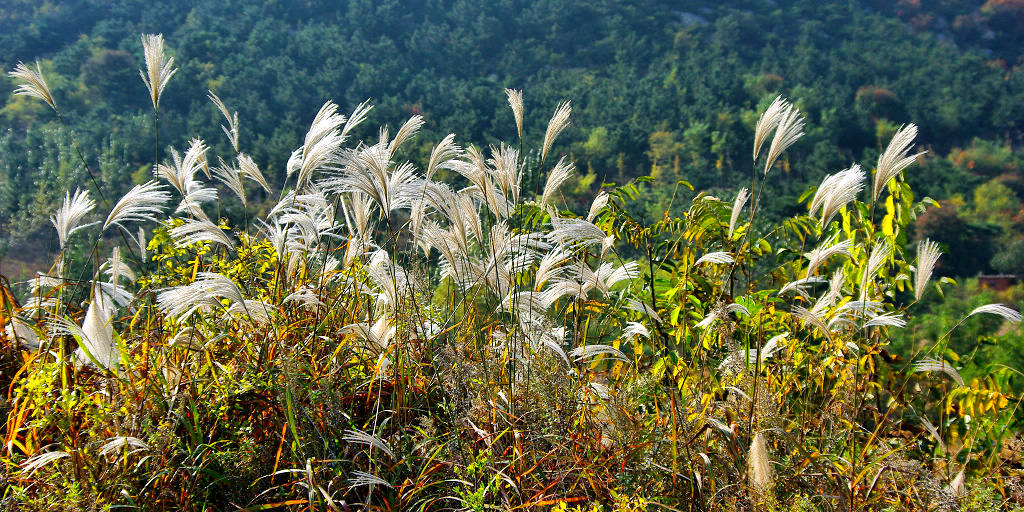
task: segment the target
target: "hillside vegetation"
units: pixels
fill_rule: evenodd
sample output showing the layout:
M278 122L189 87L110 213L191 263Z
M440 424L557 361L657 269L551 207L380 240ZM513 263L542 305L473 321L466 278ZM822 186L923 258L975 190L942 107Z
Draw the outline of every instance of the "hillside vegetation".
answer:
M919 195L945 201L941 222L925 222L914 239L934 238L949 252L938 270L944 276L972 276L980 272L1022 272L1021 155L1024 85L1021 63L1020 3L1006 0L792 1L730 0L724 2L606 1L366 1L240 2L89 0L41 3L16 0L0 6L0 61L6 69L38 60L99 184L113 196L147 180L154 142L137 134L154 130L144 96L137 93L138 33L164 33L179 70L163 101L161 147L179 147L198 134L223 153L227 142L218 137L217 109L205 99L208 89L231 101L245 127L238 136L274 186L282 185L286 160L318 106L330 98L345 106L373 99L375 122L396 128L409 115L425 116L424 137L406 148L409 159L424 162L434 141L453 131L481 147L514 137L496 89L523 88L539 106L572 99L575 115L559 149L579 163L581 180L567 191L581 208L603 181L620 183L651 173L669 184L684 178L700 190L727 196L748 183L750 130L757 116L779 92L795 100L812 129L781 167L783 177L763 203L766 223L797 213L797 197L826 173L874 159L900 125L915 121L921 128L919 142L928 152L910 179ZM41 227L66 190L83 183L87 176L61 123L27 98L2 94L0 117L8 130L0 135L0 250L5 273L24 279L59 250L57 240ZM671 202L671 185L650 189L644 218L656 220ZM534 127L547 119L531 108L526 122ZM540 144L540 133L527 133L527 148ZM269 196L251 198L264 209L273 205ZM221 212L238 223L240 210Z
M1020 372L998 363L969 368L981 340L1018 339L1021 313L987 294L944 314L956 320L946 325L920 322L929 298L955 289L935 272L946 256L935 241L910 242L910 228L937 208L914 192L911 177L921 172L920 130L910 123L883 136L875 158L832 171L786 209L796 213L775 220L766 213L801 165L801 146L817 141L816 118L779 95L751 114L741 154L750 155L740 192L718 198L663 170L589 193L585 172L563 154L575 110L570 102L543 104L521 90L492 88L491 95L507 107L489 123L507 125L508 141L480 147L449 134L431 141L425 117L415 113L393 129L366 130L371 104L359 101L343 111L331 100L304 119L305 134L279 156L284 171L273 181L251 155L274 147L254 142L230 95L201 94L221 117L202 132L217 135L165 145L177 128L165 92L186 81L159 35L143 35L145 124L126 138L154 151L126 193L115 192L72 129L44 158L78 162L86 178L49 215L60 250L50 268L27 282L0 286L4 401L3 504L17 510L791 510L1019 510L1024 503L1019 434ZM60 120L68 114L41 67L20 65L11 72L18 96ZM659 193L673 205L650 217L650 199ZM930 333L899 346L900 333L917 329Z

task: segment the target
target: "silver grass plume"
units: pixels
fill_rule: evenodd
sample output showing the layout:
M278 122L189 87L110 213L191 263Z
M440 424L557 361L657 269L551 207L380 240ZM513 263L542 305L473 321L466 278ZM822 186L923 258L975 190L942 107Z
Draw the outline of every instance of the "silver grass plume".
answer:
M702 256L694 262L694 265L699 265L703 263L722 264L730 264L735 262L734 258L727 252L711 252Z
M47 84L42 74L38 60L34 71L23 63L19 62L13 70L8 72L8 76L20 81L14 93L16 95L24 95L34 97L42 100L48 104L54 111L57 111L53 97Z
M791 291L795 292L799 296L806 298L810 296L806 286L812 284L826 282L824 278L810 276L805 278L789 282L785 285L777 292L777 296L782 296Z
M159 310L172 317L182 320L186 318L196 311L221 306L220 299L226 299L232 304L244 304L245 300L240 289L231 279L217 273L205 272L199 272L195 281L188 285L170 288L162 290L157 294L156 303Z
M513 204L517 204L519 200L522 173L518 164L519 156L518 151L502 143L497 148L491 146L492 157L487 162L492 166L488 171L492 178L505 197L511 200Z
M449 134L432 149L426 171L426 181L431 180L435 171L451 160L459 157L463 150L454 142L455 134Z
M774 136L771 144L769 148L768 155L764 170L764 176L768 173L776 161L786 149L798 140L803 134L804 121L796 107L787 104L786 109L780 114Z
M345 115L337 113L337 106L333 101L328 101L323 105L314 118L304 140L303 146L293 152L287 163L287 172L289 176L298 172L296 187L297 191L303 189L312 177L314 171L324 166L338 163L339 158L338 151L344 138L340 128L346 121Z
M890 255L892 250L891 244L887 240L876 245L870 254L862 275L860 301L867 301L869 288L868 285L881 268Z
M208 91L208 97L216 106L228 123L227 126L221 125L222 129L230 141L235 152L239 152L238 135L238 112L230 112L221 99L212 91Z
M228 165L221 159L221 165L217 167L213 168L212 172L215 179L223 184L237 196L244 207L247 203L243 186L241 174L239 170Z
M240 302L232 303L225 312L225 318L232 316L241 316L247 318L254 324L265 325L269 324L271 320L271 312L276 309L273 305L263 301L246 299Z
M170 199L170 195L156 181L150 181L144 184L135 186L116 203L107 217L103 225L104 232L110 226L123 227L124 222L134 222L157 221L157 216L163 213L165 203Z
M582 266L572 270L576 270L576 276L583 285L583 291L586 292L593 289L597 290L606 296L611 292L611 288L620 282L634 279L639 275L637 262L633 261L616 267L612 262L606 262L601 264L596 271L592 271L588 266Z
M562 247L559 247L546 253L540 260L534 278L535 283L534 287L536 291L540 291L541 287L546 283L553 278L563 276L567 270L565 264L570 261L570 253Z
M914 291L916 300L920 300L933 273L936 264L942 253L937 242L925 239L919 242L917 252L918 260L915 273L915 284Z
M556 109L548 124L545 135L541 157L541 161L545 160L550 148L559 135L568 125L571 112L571 105L568 100L559 105Z
M551 221L554 228L549 234L550 238L559 244L571 246L576 244L584 246L600 245L602 257L609 250L614 243L614 236L608 235L602 229L591 222L581 219L565 219L554 216Z
M658 313L648 305L645 303L633 298L627 298L624 307L627 309L637 312L652 319L657 323L663 323L663 321Z
M373 106L369 104L369 100L365 100L356 107L348 117L342 129L341 134L342 140L346 139L349 132L365 120L369 111L373 109Z
M1022 315L1018 312L1002 304L987 304L976 308L967 315L968 318L977 314L983 313L997 315L1013 323L1020 323L1022 320Z
M77 352L79 360L86 360L86 351L90 359L103 368L112 369L118 362L120 358L120 353L114 340L111 313L112 305L108 304L98 286L94 291L92 299L81 328L81 345Z
M107 455L124 452L131 453L150 449L150 445L135 437L127 436L118 436L107 439L109 440L101 446L99 451L100 455Z
M748 475L748 483L750 488L759 498L763 498L771 489L773 484L773 480L770 457L767 448L767 444L763 432L759 431L755 435L751 443L748 455L747 465Z
M915 162L917 158L926 152L920 152L912 155L908 155L909 150L918 132L917 125L909 124L900 129L893 137L886 149L879 158L873 188L873 200L877 201L882 190L891 179L896 176L911 164Z
M599 213L608 205L610 197L608 193L602 190L595 197L591 205L586 218L587 221L593 222Z
M125 277L130 282L135 282L136 276L134 272L128 265L124 263L121 256L121 252L119 247L114 247L111 252L111 256L106 263L106 272L110 277L110 283L118 283L121 277Z
M954 380L961 387L965 386L965 381L955 368L947 362L930 358L926 358L914 363L913 368L915 373L928 372L938 372L946 374Z
M790 103L780 95L776 97L766 110L762 114L756 124L753 145L753 161L756 162L762 146L771 132L777 128L782 117L790 107Z
M345 431L342 439L347 442L366 445L381 450L391 458L395 458L394 454L386 442L378 437L363 431L351 429Z
M507 87L505 90L508 102L514 116L517 127L519 138L522 139L523 133L523 125L524 109L523 94L521 90L515 90Z
M82 219L95 208L95 201L90 198L88 192L77 189L73 197L67 192L62 206L50 219L58 234L60 248L64 249L69 236L73 233L94 224L82 224Z
M557 192L560 187L573 175L575 168L573 162L568 162L563 156L550 172L546 181L541 200L541 206L544 207L550 206L550 202L552 198Z
M352 478L349 479L350 487L369 486L376 486L380 485L385 487L392 488L391 484L377 476L366 472L356 470L351 472Z
M824 228L838 211L857 196L864 187L864 174L859 165L855 164L849 168L832 175L828 175L819 186L811 203L810 209L812 217L815 211L820 208L820 225Z
M239 174L257 183L267 192L271 193L271 186L253 159L244 153L240 153L237 157Z
M37 471L42 468L63 458L70 457L69 452L56 450L37 454L24 461L21 466L21 472L23 476L30 477Z
M40 345L39 338L34 329L30 323L16 316L9 318L8 324L5 328L5 332L9 340L12 340L21 345L31 350L37 350Z
M736 197L732 209L730 219L728 235L730 239L733 237L738 219L742 209L749 198L748 188L741 188Z
M618 349L610 345L591 344L578 347L569 353L569 357L579 362L586 361L602 355L608 356L609 358L619 360L625 362L629 362L628 357Z
M363 149L351 156L341 175L328 181L327 186L342 192L359 192L364 194L377 204L383 216L389 219L394 211L409 206L423 187L417 187L418 180L415 174L415 167L410 161L397 166L392 166L386 145L378 144Z
M407 120L402 126L391 141L388 148L390 157L393 157L395 153L406 141L411 139L417 134L419 130L424 124L423 116L418 115L414 115Z
M176 246L180 248L200 242L205 242L218 243L230 249L234 247L234 241L219 227L211 221L207 219L186 219L183 224L174 227L169 230L170 236L174 239Z
M813 250L803 255L809 260L806 275L809 278L820 265L835 255L850 256L849 250L853 247L853 240L849 239L836 243L836 239L840 236L836 233L829 237Z
M172 165L159 164L155 171L156 177L162 178L172 185L183 197L187 196L202 185L194 177L206 164L206 153L208 148L203 140L198 138L192 138L189 143L189 147L183 156L171 147L170 153L172 160Z
M165 87L171 77L178 70L172 67L174 61L173 57L166 57L164 53L164 42L162 34L144 34L141 38L144 50L144 55L146 66L146 72L140 71L140 75L150 93L153 107L156 111L159 107L159 101Z

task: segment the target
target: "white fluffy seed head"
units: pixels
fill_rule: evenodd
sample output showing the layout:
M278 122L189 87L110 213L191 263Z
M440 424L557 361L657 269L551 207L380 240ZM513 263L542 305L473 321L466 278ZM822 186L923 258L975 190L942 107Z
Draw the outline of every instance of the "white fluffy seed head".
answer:
M43 100L55 111L57 110L55 103L49 88L42 74L40 64L36 61L36 68L33 70L20 61L12 71L8 72L8 76L19 81L18 86L13 94L18 95L24 95L34 97Z
M140 69L140 75L150 93L153 108L158 110L160 99L168 82L177 69L172 67L174 61L173 57L165 57L163 34L145 34L141 36L146 66L145 72Z

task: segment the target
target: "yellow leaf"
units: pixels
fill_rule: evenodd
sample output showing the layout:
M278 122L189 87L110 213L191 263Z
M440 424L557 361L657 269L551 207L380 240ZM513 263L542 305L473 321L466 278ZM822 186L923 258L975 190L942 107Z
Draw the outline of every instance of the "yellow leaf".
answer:
M895 236L894 227L894 215L890 213L883 218L882 225L883 234L888 238L892 238Z

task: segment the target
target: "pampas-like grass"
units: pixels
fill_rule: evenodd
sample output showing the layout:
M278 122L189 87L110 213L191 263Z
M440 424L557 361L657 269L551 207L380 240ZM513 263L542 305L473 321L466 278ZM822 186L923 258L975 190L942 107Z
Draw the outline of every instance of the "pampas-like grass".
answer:
M208 242L220 244L230 249L234 247L235 243L226 233L210 220L206 219L187 219L183 224L173 227L168 231L178 247L184 247L201 242Z
M523 131L524 105L523 98L523 94L521 90L517 90L506 88L505 91L507 96L507 100L513 113L517 128L517 131L520 139L522 139Z
M804 121L799 109L787 103L783 104L785 108L776 114L778 118L773 139L768 151L768 156L765 165L763 174L766 176L778 158L794 143L803 135Z
M988 304L986 305L980 306L971 311L967 316L968 317L983 313L999 316L1013 323L1020 323L1022 320L1022 314L1002 304Z
M954 380L961 387L965 386L965 381L956 369L951 365L943 360L938 360L930 358L926 358L912 364L914 372L938 372L946 374Z
M231 143L232 147L236 153L239 151L238 134L238 112L230 112L221 99L212 91L208 91L208 97L216 106L228 123L227 126L220 126Z
M60 249L64 249L71 234L81 229L91 226L96 223L82 224L82 219L95 208L95 201L90 198L88 192L77 189L73 196L67 193L61 207L50 219L57 232Z
M340 162L339 150L344 138L340 128L346 121L346 117L337 112L337 106L333 101L328 101L323 105L314 118L305 136L303 146L293 152L287 163L286 169L289 176L297 173L296 184L296 190L303 190L309 182L315 171Z
M704 263L719 264L731 264L735 262L735 260L732 255L727 252L719 251L705 254L699 258L694 263L694 265L699 265Z
M731 239L734 235L738 220L742 209L746 203L749 197L748 189L744 188L741 188L734 201L731 212L728 233L728 237Z
M107 369L113 369L117 364L120 358L120 352L115 342L111 314L111 308L97 286L94 293L81 328L81 344L76 353L79 361L91 361L100 366Z
M813 250L803 255L808 259L808 264L806 272L807 277L812 276L819 266L833 256L838 255L849 257L850 255L849 251L853 245L853 240L848 239L836 243L838 233L829 237Z
M776 97L766 110L762 114L759 118L756 124L753 142L753 161L756 162L763 144L767 139L768 135L777 128L784 114L791 109L791 104L780 95Z
M164 212L164 204L170 199L170 195L156 181L149 181L144 184L136 185L117 202L108 215L103 225L104 232L111 226L123 227L124 222L158 222L158 216Z
M855 164L849 168L832 175L826 176L817 190L810 206L812 216L820 208L819 218L821 227L825 227L842 207L854 200L864 187L864 174L859 165Z
M33 70L20 61L13 70L8 72L8 76L20 82L14 92L15 95L24 95L34 97L43 100L55 111L57 110L52 94L42 74L40 64L36 61L36 68Z
M542 150L541 160L545 161L551 147L559 135L568 125L571 112L571 103L567 101L561 104L557 107L548 124L545 135Z
M145 72L139 71L141 77L149 92L154 110L158 110L160 99L167 84L172 76L176 73L177 69L172 67L174 61L173 57L165 57L163 34L146 34L141 37L143 46L146 68Z
M912 155L908 155L909 150L918 132L917 125L909 124L904 126L894 135L886 149L879 158L875 175L872 199L876 202L883 189L890 180L916 161L917 158L925 153L923 151Z
M766 440L763 432L759 431L755 435L751 443L748 453L747 462L748 484L752 492L759 501L767 498L772 488L774 483L770 457L768 452Z
M915 273L915 280L914 293L917 300L921 299L930 280L936 264L942 253L940 247L936 242L928 240L923 240L918 243L917 250L917 263Z

